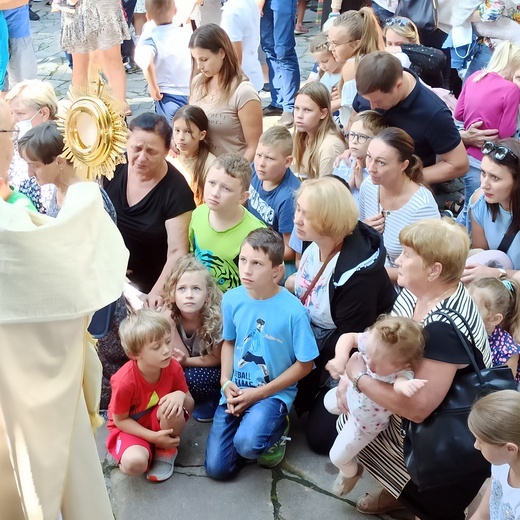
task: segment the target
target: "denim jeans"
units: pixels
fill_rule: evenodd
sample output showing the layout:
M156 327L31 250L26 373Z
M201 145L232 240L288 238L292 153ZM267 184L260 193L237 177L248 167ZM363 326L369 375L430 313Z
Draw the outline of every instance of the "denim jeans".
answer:
M464 81L472 74L485 68L489 62L493 54L490 48L486 45L482 43L477 43L477 49L475 52L464 77Z
M463 178L465 199L464 206L457 218L457 222L465 226L469 233L471 230L471 224L468 212L471 198L476 190L480 187L481 162L471 156L469 156L470 168Z
M294 34L297 0L266 0L264 5L260 28L261 32L261 46L265 53L269 72L270 92L273 106L280 107L286 112L293 112L296 93L300 86L300 72L296 50L296 43Z
M169 94L163 94L163 98L159 101L155 101L155 110L156 114L164 116L167 120L169 124L173 127L173 118L178 109L183 106L188 104L188 96L184 96Z
M276 397L270 397L254 403L239 418L226 413L226 404L218 406L213 419L213 423L207 441L205 466L207 475L211 478L222 480L232 477L241 469L245 459L256 459L280 439L286 426L285 418L288 412L285 403Z

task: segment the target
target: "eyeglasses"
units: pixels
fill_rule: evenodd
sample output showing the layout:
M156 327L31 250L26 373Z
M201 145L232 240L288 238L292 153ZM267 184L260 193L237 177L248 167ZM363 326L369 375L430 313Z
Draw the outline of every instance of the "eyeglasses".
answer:
M357 138L358 143L363 144L369 140L373 138L372 137L364 134L354 133L356 132L348 131L347 136L349 141L353 141Z
M15 142L18 140L19 134L20 132L18 128L15 128L11 130L0 130L0 133L9 133L12 141Z
M518 157L513 153L511 149L505 146L501 145L496 145L493 141L488 141L482 146L481 150L484 155L488 155L490 154L498 161L503 161L509 157L509 160L518 161Z
M330 49L334 49L340 46L344 45L358 41L359 40L355 39L343 42L334 42L327 39L327 45Z
M393 17L395 18L390 18L386 20L385 25L389 27L394 26L392 25L397 25L400 27L404 27L408 26L412 23L410 19L399 17Z

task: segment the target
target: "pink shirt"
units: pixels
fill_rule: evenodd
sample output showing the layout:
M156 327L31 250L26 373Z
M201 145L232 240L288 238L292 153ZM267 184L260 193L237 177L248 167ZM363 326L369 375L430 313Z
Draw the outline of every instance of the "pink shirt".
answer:
M505 79L495 72L489 72L478 82L473 81L476 76L480 75L483 71L478 71L469 77L465 82L457 103L454 115L457 120L463 121L466 129L475 122L483 121L482 129L498 129L500 139L512 137L516 130L518 113L520 102L520 89L512 82ZM480 161L483 155L480 149L469 145L466 152Z

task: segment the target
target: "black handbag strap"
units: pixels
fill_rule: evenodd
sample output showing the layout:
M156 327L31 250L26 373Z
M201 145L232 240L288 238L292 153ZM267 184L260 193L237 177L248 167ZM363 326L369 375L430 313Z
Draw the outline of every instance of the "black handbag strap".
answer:
M507 253L508 250L516 236L516 234L514 233L509 234L506 232L497 248L499 250L504 253Z
M456 311L450 309L450 312L456 315L460 319L467 330L469 335L472 348L468 345L468 339L464 336L451 316L443 309L440 309L431 314L433 315L437 314L447 319L452 326L455 332L463 346L473 367L481 386L485 386L485 382L481 374L481 370L478 365L474 353L474 349L476 349L476 343L470 328L466 320Z

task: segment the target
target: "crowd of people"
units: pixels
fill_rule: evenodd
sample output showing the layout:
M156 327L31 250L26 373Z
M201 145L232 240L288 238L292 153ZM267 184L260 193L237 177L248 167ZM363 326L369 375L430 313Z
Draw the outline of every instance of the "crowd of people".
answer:
M125 290L115 284L102 297L78 307L78 314L106 313L106 329L96 335L102 371L100 396L87 400L91 419L100 408L108 420L107 448L125 474L162 482L172 475L184 425L190 418L212 424L206 443L205 470L210 479L233 478L250 459L269 469L283 462L293 409L301 417L310 449L329 456L339 473L330 490L339 497L351 493L366 469L382 486L356 499L358 511L373 515L406 508L422 520L460 520L482 488L484 497L471 519L520 518L520 395L513 389L485 396L466 411L464 427L489 463L452 480L450 467L438 468L446 483L424 487L410 467L410 424L431 423L465 374L506 364L509 388L516 389L520 379L520 9L512 0L439 2L436 27L406 17L406 2L319 1L319 14L329 13L322 31L311 40L309 50L316 62L312 74L302 83L294 36L303 33L304 0L223 0L222 22L199 25L197 0L178 7L174 0L61 1L52 6L61 12L61 46L72 58L72 86L86 86L93 61L100 65L123 113L132 115L126 99L126 68L141 68L156 109L129 119L125 160L86 197L97 201L104 227L123 241L128 253ZM0 104L0 212L12 207L6 230L17 221L67 224L79 209L83 182L70 159L64 156L65 140L56 122L59 102L50 84L37 79L32 65L28 5L22 0L0 11L0 31L5 18L8 37L0 40L0 79L6 93ZM280 116L277 124L264 130L265 116ZM263 108L259 91L269 90L271 102ZM118 250L116 268L124 261L125 253Z

